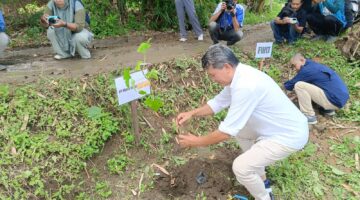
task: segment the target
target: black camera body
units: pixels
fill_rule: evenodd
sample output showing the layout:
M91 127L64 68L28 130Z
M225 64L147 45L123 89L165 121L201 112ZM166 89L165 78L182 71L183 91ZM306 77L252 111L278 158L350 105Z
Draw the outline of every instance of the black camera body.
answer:
M58 19L60 19L60 17L56 16L50 16L47 18L49 25L56 24Z
M226 8L227 10L231 10L236 6L234 2L232 1L234 0L225 0Z

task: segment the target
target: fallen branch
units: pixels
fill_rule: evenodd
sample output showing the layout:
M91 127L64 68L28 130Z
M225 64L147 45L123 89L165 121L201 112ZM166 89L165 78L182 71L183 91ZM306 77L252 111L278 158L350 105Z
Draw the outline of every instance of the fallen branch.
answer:
M144 175L144 173L142 173L139 181L139 184L138 189L139 187L138 198L140 195L141 191L141 187Z
M154 163L150 166L154 167L153 166L157 167L160 171L169 176L170 176L170 173L164 168L157 164Z
M151 129L156 130L154 128L148 120L143 116L142 117L147 124Z
M357 197L360 197L360 194L357 192L353 190L351 186L346 184L342 184L343 187L348 191L352 193Z
M355 167L359 172L360 170L359 158L359 154L357 153L355 153Z

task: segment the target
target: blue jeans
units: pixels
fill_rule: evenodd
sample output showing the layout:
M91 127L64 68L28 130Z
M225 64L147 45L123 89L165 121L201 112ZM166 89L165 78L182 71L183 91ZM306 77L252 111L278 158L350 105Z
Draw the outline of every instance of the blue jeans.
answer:
M295 42L301 35L302 34L298 33L292 25L280 25L275 23L275 21L271 21L271 23L270 23L274 36L276 43L281 43L284 41L284 37L286 39L289 44L291 44Z

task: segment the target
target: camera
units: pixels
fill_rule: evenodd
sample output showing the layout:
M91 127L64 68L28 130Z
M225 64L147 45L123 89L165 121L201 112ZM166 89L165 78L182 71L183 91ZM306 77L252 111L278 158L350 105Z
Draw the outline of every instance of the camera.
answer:
M290 18L290 22L291 24L295 24L299 22L298 21L297 18Z
M52 24L56 24L58 19L60 19L60 17L56 16L49 16L47 19L49 24L52 25Z
M232 10L235 6L234 2L232 1L234 0L225 0L226 8L228 10Z

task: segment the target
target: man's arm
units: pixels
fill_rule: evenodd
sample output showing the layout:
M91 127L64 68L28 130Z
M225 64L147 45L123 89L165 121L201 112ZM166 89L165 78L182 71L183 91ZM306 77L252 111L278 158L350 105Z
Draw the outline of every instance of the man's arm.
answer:
M225 10L226 8L226 4L223 2L221 5L220 10L219 8L218 12L214 11L217 12L211 16L210 21L211 22L216 22L216 21L219 17Z
M180 135L178 137L178 141L181 147L196 147L207 146L212 144L216 144L226 140L230 138L231 136L218 130L216 130L204 136L196 136L192 134Z
M303 27L298 24L294 24L291 26L293 26L296 32L301 33L303 32L304 28L305 27Z
M5 32L5 22L1 9L0 12L0 32Z
M193 117L200 116L205 116L214 114L213 110L211 108L208 104L206 104L201 107L198 108L187 112L181 113L177 116L176 120L178 125L182 125L184 122Z

